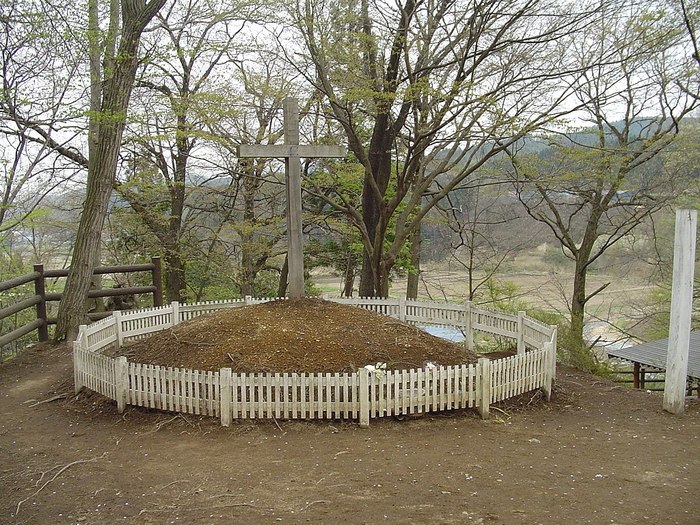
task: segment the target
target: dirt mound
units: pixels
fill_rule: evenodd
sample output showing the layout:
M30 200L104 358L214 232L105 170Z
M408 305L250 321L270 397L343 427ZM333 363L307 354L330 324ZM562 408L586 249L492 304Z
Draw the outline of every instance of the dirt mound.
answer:
M450 365L476 362L476 357L461 346L431 335L419 329L389 317L355 307L316 299L275 301L246 307L228 309L191 320L121 349L121 354L136 362L202 370L217 370L223 367L230 367L236 372L350 372L369 364L384 362L389 369L419 368L430 362L440 365Z

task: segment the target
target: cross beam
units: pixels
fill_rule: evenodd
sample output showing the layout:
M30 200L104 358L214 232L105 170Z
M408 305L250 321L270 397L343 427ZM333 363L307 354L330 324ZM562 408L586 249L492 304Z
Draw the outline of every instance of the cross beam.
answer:
M301 169L300 158L344 158L346 154L346 149L340 146L324 145L299 145L299 118L298 101L294 98L288 97L283 102L284 130L284 145L239 145L237 155L241 158L283 158L285 163L288 253L288 297L293 298L300 298L304 296L304 273L302 217L301 180Z

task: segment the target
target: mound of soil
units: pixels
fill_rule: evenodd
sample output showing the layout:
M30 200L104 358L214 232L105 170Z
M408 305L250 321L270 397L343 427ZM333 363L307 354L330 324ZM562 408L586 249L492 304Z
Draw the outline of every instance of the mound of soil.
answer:
M300 299L275 301L246 307L228 309L196 318L126 347L120 351L132 361L149 364L204 370L217 370L223 367L230 367L236 372L352 372L368 364L386 363L388 369L420 368L429 362L439 365L450 365L476 362L476 357L461 346L431 335L421 330L390 317L355 307L317 299Z

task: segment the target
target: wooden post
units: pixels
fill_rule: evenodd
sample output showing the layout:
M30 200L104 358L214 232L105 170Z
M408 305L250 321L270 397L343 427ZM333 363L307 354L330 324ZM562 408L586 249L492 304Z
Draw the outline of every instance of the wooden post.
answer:
M690 331L693 296L693 287L697 223L697 210L677 210L676 215L674 253L673 283L671 305L671 314L664 390L663 409L671 413L680 414L684 413L684 408L690 340Z
M491 391L491 361L487 358L479 358L477 365L477 374L479 374L481 378L481 391L479 397L479 402L478 409L482 419L488 419L489 415Z
M173 327L179 324L180 314L179 306L179 302L174 300L171 304L171 308L172 310L171 314L172 318L172 325Z
M370 419L370 409L371 405L370 401L369 380L369 371L364 368L360 368L358 372L359 378L359 424L361 428L368 428Z
M115 369L116 397L118 413L123 413L128 400L128 390L129 386L128 381L128 366L127 357L122 356L115 359Z
M79 339L83 350L88 351L89 349L88 339L86 333L87 329L87 325L80 325L79 328L78 335L77 339Z
M38 337L40 342L48 341L48 320L46 302L45 281L43 264L36 264L32 269L40 275L34 280L35 288L35 294L40 297L40 301L36 306L36 317L44 322L38 329Z
M553 362L556 363L556 351L551 341L544 344L545 354L546 355L545 360L544 383L541 389L544 391L546 400L549 401L551 400L553 381Z
M81 379L82 365L82 361L81 344L79 339L73 342L73 355L74 377L74 387L76 396L80 392L84 385L82 383Z
M153 265L153 269L151 271L152 280L155 290L153 293L153 303L154 307L163 306L162 273L162 265L160 257L153 257L151 261Z
M517 314L518 334L517 335L517 354L519 355L525 353L524 330L524 323L525 311L518 311Z
M556 379L556 366L557 362L558 340L558 329L557 325L549 325L552 330L551 340L553 348L552 377L553 383Z
M299 118L298 101L294 98L288 97L283 102L284 128L285 144L290 146L289 155L285 159L286 191L288 207L287 212L288 264L288 294L290 298L300 298L304 296L303 230L302 221L301 174L301 166L298 149L299 141Z
M638 362L634 362L633 365L633 388L638 389L640 388L640 365Z
M465 327L464 325L465 345L468 351L474 351L474 346L472 326L472 301L466 301L464 305L465 315Z
M220 391L220 413L221 425L226 427L230 426L231 418L232 381L232 368L221 368L219 373Z
M121 318L121 311L115 310L112 314L113 319L115 328L115 332L117 343L118 348L121 348L123 344L123 336Z
M404 322L406 321L406 309L407 311L406 299L403 295L399 299L399 321Z

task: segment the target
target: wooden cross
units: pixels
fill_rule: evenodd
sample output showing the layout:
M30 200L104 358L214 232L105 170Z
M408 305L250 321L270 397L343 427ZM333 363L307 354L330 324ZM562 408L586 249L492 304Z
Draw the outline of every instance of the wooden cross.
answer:
M343 158L347 155L344 147L329 145L299 145L299 112L297 99L289 97L283 101L284 130L284 145L239 145L238 150L239 158L285 158L286 194L287 202L288 272L288 297L293 298L300 298L304 296L304 274L302 218L301 179L300 158Z

